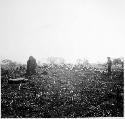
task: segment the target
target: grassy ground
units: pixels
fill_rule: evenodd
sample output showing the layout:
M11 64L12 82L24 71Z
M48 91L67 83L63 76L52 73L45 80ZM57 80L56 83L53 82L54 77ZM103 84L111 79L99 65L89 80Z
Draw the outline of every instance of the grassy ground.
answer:
M48 68L48 75L42 75L39 73L29 78L29 81L21 85L21 89L19 91L19 84L9 84L6 82L1 83L1 118L11 118L21 117L25 118L36 117L46 118L53 117L51 118L62 117L111 117L123 117L123 98L124 82L123 71L119 70L113 70L111 77L108 77L106 73L98 71L91 69L84 69L80 68L74 69L58 68ZM2 80L7 80L6 77L2 76Z

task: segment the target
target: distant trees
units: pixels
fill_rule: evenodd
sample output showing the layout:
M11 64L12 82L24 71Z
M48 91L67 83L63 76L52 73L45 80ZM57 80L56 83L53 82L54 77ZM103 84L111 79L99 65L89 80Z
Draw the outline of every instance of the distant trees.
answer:
M47 60L49 64L53 65L57 64L55 65L59 64L58 65L66 63L65 62L65 60L63 58L59 57L49 57Z
M53 57L49 57L47 60L49 64L53 64L52 65L56 63L57 58Z
M77 59L76 62L79 66L80 65L84 63L85 62L81 59Z
M87 67L89 66L89 62L88 59L77 59L76 62L78 66Z
M27 66L26 75L29 76L34 75L36 73L36 69L37 65L36 60L33 56L30 56L27 62Z
M6 60L2 60L1 63L1 67L7 70L14 70L17 64L17 63L12 61L8 59L4 59Z
M12 61L8 59L4 59L6 60L2 60L1 65L1 76L5 76L7 78L14 77L14 72L17 65L17 63Z
M115 58L113 61L113 65L116 65L121 64L123 68L124 63L124 59L120 58Z

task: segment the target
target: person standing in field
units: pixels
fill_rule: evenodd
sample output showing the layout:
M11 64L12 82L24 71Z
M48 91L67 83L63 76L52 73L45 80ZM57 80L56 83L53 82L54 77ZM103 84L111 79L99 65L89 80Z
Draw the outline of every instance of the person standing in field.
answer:
M112 75L111 74L111 70L112 62L110 57L107 57L108 61L107 63L108 65L108 76Z

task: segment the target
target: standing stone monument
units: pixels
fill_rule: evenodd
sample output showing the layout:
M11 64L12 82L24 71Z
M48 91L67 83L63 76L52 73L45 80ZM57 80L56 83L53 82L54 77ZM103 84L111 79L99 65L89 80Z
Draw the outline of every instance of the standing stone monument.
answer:
M108 65L108 76L112 75L111 74L111 70L112 62L110 57L107 57L108 61L107 63Z
M33 56L30 56L27 62L27 66L26 75L29 76L34 75L36 73L36 69L37 65L36 60Z

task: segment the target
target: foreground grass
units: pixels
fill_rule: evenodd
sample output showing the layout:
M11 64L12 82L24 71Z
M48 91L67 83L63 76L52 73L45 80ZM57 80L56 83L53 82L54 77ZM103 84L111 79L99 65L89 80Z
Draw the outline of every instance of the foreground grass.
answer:
M99 72L83 71L78 71L60 70L56 73L51 71L48 75L37 75L30 77L29 81L21 86L21 88L19 91L19 84L13 84L3 83L1 86L1 114L2 118L6 117L7 118L11 118L21 117L25 118L36 117L46 118L53 117L51 118L62 117L107 117L111 116L116 117L122 117L123 115L123 77L122 72L116 71L113 72L111 77L109 77L105 74Z

